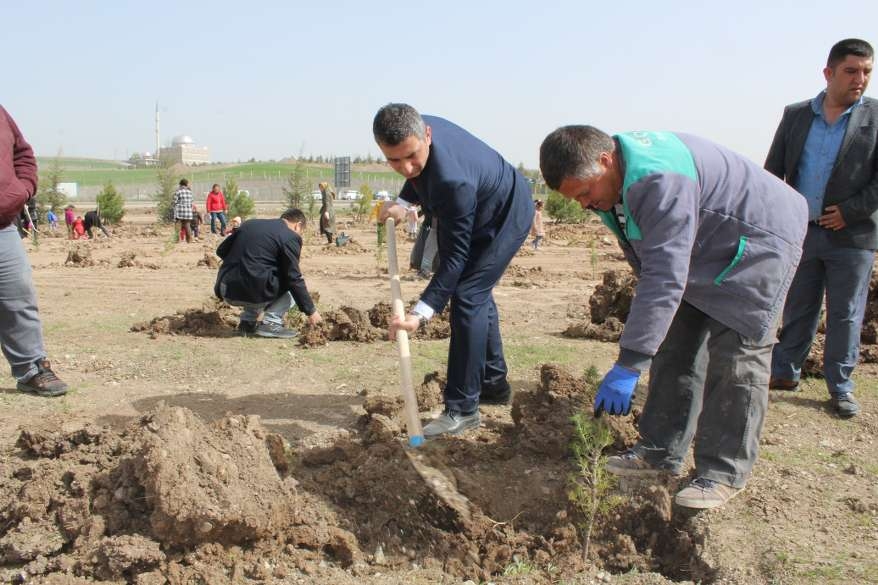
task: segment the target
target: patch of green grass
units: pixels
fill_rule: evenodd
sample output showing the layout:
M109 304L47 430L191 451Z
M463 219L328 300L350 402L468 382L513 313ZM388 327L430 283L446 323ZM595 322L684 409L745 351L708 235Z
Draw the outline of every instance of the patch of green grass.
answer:
M524 560L515 560L514 562L506 567L503 572L503 576L512 576L527 575L533 572L536 568L534 565Z

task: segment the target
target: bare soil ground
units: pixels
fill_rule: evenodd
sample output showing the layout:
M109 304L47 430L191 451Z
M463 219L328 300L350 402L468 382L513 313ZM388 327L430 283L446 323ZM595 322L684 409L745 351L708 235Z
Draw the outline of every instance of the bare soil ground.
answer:
M495 291L514 393L511 406L483 406L483 428L412 451L405 446L396 352L384 333L390 297L385 265L369 226L345 225L357 244L346 250L324 245L310 233L303 254L303 273L328 323L310 330L295 312L288 318L303 334L291 342L234 337L238 311L212 299L217 237L208 235L195 244L174 244L170 228L154 226L144 213L116 228L114 239L77 242L48 237L29 247L51 361L73 390L62 399L46 400L18 393L8 373L0 378L0 583L132 583L142 585L204 583L595 583L656 584L683 582L741 584L878 583L878 451L878 384L875 364L861 364L856 376L863 415L845 422L829 414L823 381L809 378L800 393L773 393L756 473L745 491L721 510L693 515L672 506L672 495L686 477L616 488L622 504L598 520L590 557L584 560L577 513L569 501L571 415L589 407L595 388L583 377L588 367L607 370L618 348L598 340L616 337L630 305L630 281L615 245L601 225L550 227L546 245L536 253L524 247ZM440 407L449 329L440 317L412 345L419 404L425 420ZM631 417L611 420L616 450L634 442L637 407ZM411 273L403 276L403 294L412 302L425 284ZM863 339L874 344L876 306ZM406 258L411 245L400 235L400 259Z

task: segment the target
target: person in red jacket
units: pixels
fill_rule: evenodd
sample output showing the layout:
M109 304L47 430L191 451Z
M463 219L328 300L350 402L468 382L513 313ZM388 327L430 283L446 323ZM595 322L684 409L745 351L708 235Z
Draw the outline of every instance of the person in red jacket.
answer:
M219 235L225 235L226 225L226 217L227 205L219 184L214 184L211 191L208 195L206 201L206 210L210 215L210 225L211 233L216 234L216 221L219 220L220 224Z
M0 105L0 344L16 379L18 390L46 397L59 396L66 393L67 385L56 376L46 358L35 289L33 284L31 266L14 221L37 189L37 165L32 149L9 114Z

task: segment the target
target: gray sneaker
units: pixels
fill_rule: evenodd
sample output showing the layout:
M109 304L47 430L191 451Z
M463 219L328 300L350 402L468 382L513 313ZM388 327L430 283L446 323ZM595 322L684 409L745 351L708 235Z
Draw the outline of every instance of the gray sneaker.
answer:
M706 478L698 477L691 481L689 485L676 494L675 501L678 506L694 509L711 509L721 506L742 491L744 488L736 488L722 484Z
M65 394L68 388L67 384L60 380L51 369L50 362L44 358L37 363L38 372L26 381L19 381L16 388L20 391L37 395L43 397L57 397Z
M625 477L638 477L645 478L656 477L663 473L670 473L667 470L654 466L638 455L632 448L627 451L615 456L611 456L607 458L606 470L615 475Z
M852 393L845 393L841 394L833 394L830 401L833 410L842 418L850 418L857 415L860 411L860 407L858 403L855 399Z
M423 428L423 434L425 438L433 438L444 434L457 435L471 429L477 429L480 425L480 413L477 411L471 414L465 415L455 410L447 409Z
M298 332L294 330L286 328L279 324L262 322L256 328L254 334L259 337L268 338L291 339L297 336Z

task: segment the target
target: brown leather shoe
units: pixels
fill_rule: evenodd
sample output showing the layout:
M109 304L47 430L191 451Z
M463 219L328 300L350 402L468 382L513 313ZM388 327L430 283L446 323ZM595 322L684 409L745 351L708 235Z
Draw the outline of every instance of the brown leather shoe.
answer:
M53 397L60 396L66 393L68 388L67 384L60 380L51 369L50 361L43 359L37 363L38 373L33 376L26 381L17 383L17 389L23 392L35 394L44 397Z
M792 391L799 391L799 381L781 379L777 378L771 378L769 384L769 389L773 390Z

